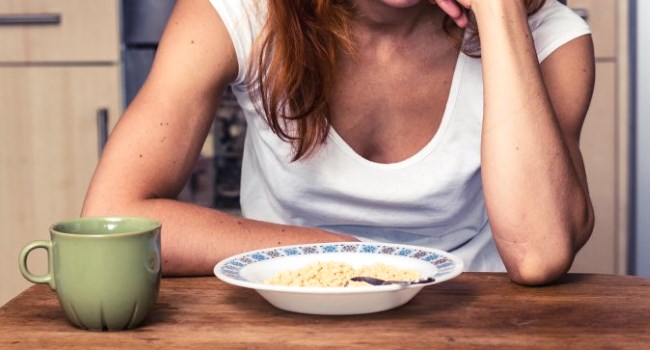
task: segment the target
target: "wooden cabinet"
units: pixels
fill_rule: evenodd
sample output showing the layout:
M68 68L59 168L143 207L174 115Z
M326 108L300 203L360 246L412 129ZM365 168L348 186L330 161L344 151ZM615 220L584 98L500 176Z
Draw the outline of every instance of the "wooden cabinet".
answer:
M0 23L6 23L0 27L0 62L14 62L18 63L31 62L64 62L68 63L109 62L117 62L119 57L119 13L118 0L1 0L0 5Z
M55 221L78 216L87 187L98 159L98 111L105 108L113 123L121 111L121 72L119 62L119 0L3 0L0 5L0 36L0 115L2 123L0 130L0 264L0 306L30 284L20 275L17 262L19 251L27 242L38 239L49 239L49 226ZM45 273L47 263L43 252L38 252L29 264L34 272Z
M593 99L583 129L581 143L591 195L596 215L596 225L590 240L576 258L572 271L583 272L625 274L627 270L628 208L628 131L629 125L628 98L628 47L627 43L628 31L628 0L569 0L568 5L580 13L586 16L592 30L596 55L596 83Z

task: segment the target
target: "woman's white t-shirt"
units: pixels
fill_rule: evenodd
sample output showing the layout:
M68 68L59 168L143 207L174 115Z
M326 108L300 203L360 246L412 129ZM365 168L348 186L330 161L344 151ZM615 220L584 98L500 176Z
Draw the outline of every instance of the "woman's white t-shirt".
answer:
M428 144L413 156L399 163L381 164L367 160L359 155L332 129L324 145L310 158L291 162L291 146L277 137L255 109L245 81L252 47L265 21L263 0L211 0L231 36L239 64L239 75L231 86L244 112L248 124L242 167L241 202L242 212L245 217L269 222L316 227L349 234L361 240L419 245L450 251L464 260L466 271L505 271L493 240L483 197L480 150L483 109L483 90L481 60L461 53L458 58L445 111L438 131ZM578 16L555 0L547 0L545 5L528 19L540 63L556 49L571 40L590 32L588 25Z

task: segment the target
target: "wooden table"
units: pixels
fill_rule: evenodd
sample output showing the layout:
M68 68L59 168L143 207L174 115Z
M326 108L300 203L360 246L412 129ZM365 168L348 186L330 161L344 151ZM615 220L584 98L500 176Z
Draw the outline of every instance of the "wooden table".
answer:
M571 274L553 286L532 288L515 285L502 274L465 273L453 280L426 288L404 307L380 313L351 316L315 316L287 312L274 308L252 290L230 286L212 277L163 279L156 309L140 328L131 331L109 332L93 332L78 329L68 323L58 304L55 293L45 285L33 286L0 309L0 349L50 348L59 349L89 349L100 348L157 349L166 348L217 349L242 348L250 349L377 348L381 349L494 348L539 348L560 349L627 348L650 349L650 280L627 276Z

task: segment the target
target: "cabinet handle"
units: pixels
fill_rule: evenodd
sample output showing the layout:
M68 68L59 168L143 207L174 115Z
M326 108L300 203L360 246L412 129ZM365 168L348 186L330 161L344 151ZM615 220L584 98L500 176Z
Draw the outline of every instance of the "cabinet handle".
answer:
M0 14L0 25L56 25L60 24L61 20L61 14L56 14L47 13L43 14Z
M97 110L97 121L98 143L98 153L100 158L108 138L108 108L102 108Z
M583 20L588 21L589 17L589 13L588 9L582 8L577 8L573 9L573 11L580 16Z

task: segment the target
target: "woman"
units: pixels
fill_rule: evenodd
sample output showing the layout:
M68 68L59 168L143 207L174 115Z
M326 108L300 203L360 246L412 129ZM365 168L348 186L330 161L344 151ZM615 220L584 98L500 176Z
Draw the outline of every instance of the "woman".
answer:
M242 251L278 245L330 241L369 240L425 245L459 254L471 271L507 271L513 282L530 285L548 284L566 272L591 233L594 220L579 143L580 132L593 90L594 66L592 44L586 24L556 0L304 0L260 2L256 0L180 0L172 14L149 78L113 131L88 192L82 215L135 215L153 217L163 221L164 270L166 274L208 274L218 260ZM241 202L244 218L173 200L187 180L205 138L221 93L230 84L246 114L248 126L243 166Z

